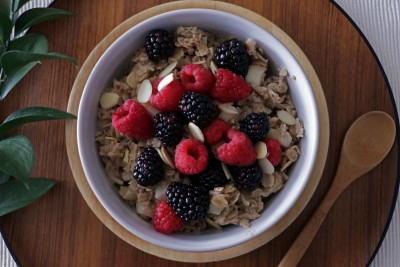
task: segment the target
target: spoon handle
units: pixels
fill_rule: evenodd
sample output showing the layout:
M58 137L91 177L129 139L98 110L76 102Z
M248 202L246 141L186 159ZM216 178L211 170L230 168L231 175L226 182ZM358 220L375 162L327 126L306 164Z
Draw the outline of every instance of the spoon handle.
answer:
M325 218L333 204L342 191L336 186L332 185L323 200L318 207L314 212L312 216L307 223L289 249L277 267L292 267L297 266L303 256L317 233Z

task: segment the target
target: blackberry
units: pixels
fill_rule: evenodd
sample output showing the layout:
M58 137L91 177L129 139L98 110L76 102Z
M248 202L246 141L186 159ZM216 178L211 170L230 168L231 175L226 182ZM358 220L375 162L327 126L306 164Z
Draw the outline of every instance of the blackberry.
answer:
M207 215L210 202L210 198L207 190L203 187L191 184L185 184L178 182L172 182L168 187L166 193L166 198L167 202L173 209L175 213L186 221L197 221L205 219Z
M133 173L134 178L136 179L139 185L146 186L154 185L161 181L164 176L163 163L158 153L153 147L148 147L143 149L137 158Z
M236 185L241 189L249 190L253 190L258 187L261 182L263 175L262 169L259 166L257 162L249 166L241 167L235 167L231 169L232 173L233 179Z
M217 107L213 102L209 96L200 94L192 91L189 91L184 93L178 105L179 108L182 112L184 116L188 121L193 123L197 125L198 127L203 128L210 124L213 119L218 115L218 111Z
M255 142L263 140L267 135L269 131L269 118L267 114L263 112L259 113L251 113L246 116L244 120L240 122L240 131L241 131L248 135L248 136L252 142Z
M145 42L145 49L148 56L151 60L155 61L159 61L159 60L168 58L172 53L174 49L174 41L170 34L165 30L160 29L157 29L150 31L149 35L146 37Z
M223 42L220 46L217 47L213 58L214 62L219 66L217 67L228 69L233 72L244 77L245 77L248 71L249 66L251 62L251 59L243 42L235 38Z
M228 183L228 179L226 177L224 172L220 161L211 156L210 155L208 164L206 168L202 173L194 175L192 175L188 177L194 184L198 184L203 186L208 190L212 190L216 187L220 187L223 186Z
M176 112L160 112L154 116L155 129L155 133L156 137L160 140L161 144L166 147L174 147L179 143L183 136L183 120L180 114Z

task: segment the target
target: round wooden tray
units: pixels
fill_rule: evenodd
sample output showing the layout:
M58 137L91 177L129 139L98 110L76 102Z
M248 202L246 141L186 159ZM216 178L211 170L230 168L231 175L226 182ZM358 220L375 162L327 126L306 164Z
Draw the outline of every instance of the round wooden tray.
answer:
M269 230L249 241L227 249L216 251L195 253L171 250L154 245L139 238L128 231L115 221L102 206L95 196L88 183L83 171L79 156L77 145L77 134L76 121L67 121L66 126L66 137L68 157L75 181L81 193L89 206L99 219L112 231L119 237L135 247L153 255L172 260L188 262L203 262L223 260L241 255L260 247L274 238L290 225L305 207L317 187L323 171L328 150L329 138L329 121L327 105L321 85L315 71L302 51L288 35L270 21L253 12L238 6L222 2L212 1L180 1L165 4L148 9L130 18L118 26L101 41L90 54L83 65L75 81L70 97L67 111L77 115L81 96L88 77L96 62L112 42L133 26L150 17L173 10L189 8L204 8L220 10L238 15L252 21L271 33L289 49L301 65L309 79L315 94L319 115L320 139L316 163L310 179L304 191L299 199L287 214L275 225Z

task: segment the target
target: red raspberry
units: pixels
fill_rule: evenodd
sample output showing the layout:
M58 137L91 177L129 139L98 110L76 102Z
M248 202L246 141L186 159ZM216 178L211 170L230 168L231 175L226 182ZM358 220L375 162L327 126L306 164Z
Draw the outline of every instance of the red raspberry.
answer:
M217 155L218 159L225 163L229 165L239 166L241 167L250 165L255 162L257 153L256 152L251 141L246 134L234 129L229 129L226 135L229 142L224 144L217 148Z
M185 139L178 144L176 148L175 155L175 166L181 173L186 174L196 174L200 173L206 169L208 161L208 152L205 146L200 141L189 139Z
M178 111L178 103L181 98L184 91L182 86L179 81L175 79L162 90L159 92L157 88L158 85L162 79L162 77L153 83L152 88L152 95L150 99L150 104L154 107L160 111Z
M270 138L266 138L264 141L267 147L268 154L267 159L271 162L273 166L277 166L280 163L281 159L281 146L279 141L275 139Z
M230 126L224 121L220 119L215 119L211 122L212 123L202 130L205 138L206 143L212 145L217 143L223 138L226 133L230 128Z
M153 120L151 116L143 106L138 101L131 99L127 99L121 106L116 109L112 115L112 124L116 131L130 138L142 140L148 139L154 135L154 124Z
M184 226L184 221L181 217L177 216L172 208L172 207L167 204L166 200L163 200L157 204L155 208L153 217L152 221L154 228L158 231L162 233L168 234L173 232L178 231Z
M206 94L210 92L214 85L215 81L214 75L206 68L201 65L197 64L191 64L183 67L180 73L181 82L183 87L188 91L194 91L199 93Z
M251 92L251 88L248 83L244 80L242 76L236 74L226 69L221 68L217 70L215 78L216 78L215 86L213 88L210 93L212 97L221 102L233 102L238 101L244 99L249 96Z

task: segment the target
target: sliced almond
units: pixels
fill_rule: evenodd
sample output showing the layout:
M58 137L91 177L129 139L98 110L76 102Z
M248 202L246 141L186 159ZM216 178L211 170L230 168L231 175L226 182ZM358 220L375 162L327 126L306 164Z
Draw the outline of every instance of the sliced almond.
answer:
M157 90L160 92L161 91L173 81L174 77L173 78L173 73L171 73L169 74L162 79L158 85Z
M124 163L127 164L129 163L129 150L127 149L125 149L123 160Z
M239 114L239 113L238 109L233 106L233 102L231 102L219 103L218 101L217 105L220 110L224 112L229 114L233 114L235 115Z
M206 218L206 222L211 226L218 230L222 230L222 227L212 220L208 218Z
M250 202L247 200L243 194L240 194L240 198L242 202L244 205L245 206L247 207L250 206Z
M268 174L266 184L268 187L273 187L275 183L275 178L272 174Z
M227 165L222 162L221 163L221 164L223 171L225 175L228 180L233 180L233 177L228 167L227 166Z
M162 158L164 158L166 164L168 164L171 168L175 169L175 165L174 162L171 157L168 151L163 147L161 147L161 152L163 156Z
M277 112L277 116L280 120L288 125L294 125L296 122L296 120L293 115L288 112L285 110L280 110L278 111Z
M120 179L116 177L112 176L111 175L110 180L114 183L119 185L123 185L124 182Z
M294 161L288 160L290 161L287 161L281 169L281 173L282 172L288 168Z
M188 127L189 133L197 140L203 143L204 143L204 136L201 130L198 126L191 122L189 122Z
M113 92L106 92L102 94L100 98L100 106L104 109L109 109L113 107L118 104L118 101L120 96L117 94Z
M151 103L146 102L148 103L143 103L143 105L150 115L153 117L160 112L160 111L155 108L154 107L149 104Z
M193 64L197 64L198 65L206 63L206 61L204 60L200 60L202 61L193 62Z
M259 64L251 64L249 67L248 72L245 78L246 81L251 84L258 86L260 86L265 76L265 73L267 69L267 67Z
M289 147L292 141L292 139L291 135L287 132L281 134L279 130L272 128L269 130L268 137L275 139L279 141L281 145L285 147Z
M251 38L249 38L245 40L244 43L247 49L250 50L255 50L256 48L256 44L257 44L255 39Z
M134 88L136 87L138 83L136 75L136 71L138 67L135 67L139 64L136 64L132 70L128 75L126 78L126 83L130 86L128 87Z
M212 61L211 60L210 67L211 71L213 74L215 76L218 69L218 68L214 62Z
M141 103L146 103L149 101L152 94L152 87L151 82L147 79L145 79L140 85L137 92L137 100Z
M273 174L275 170L275 169L271 162L266 158L261 158L263 159L258 159L258 163L263 172L263 173L268 174Z
M168 75L174 70L177 65L177 61L175 61L170 64L164 69L159 73L158 77L161 78L162 78Z
M155 148L163 162L167 164L165 159L162 153L160 148Z
M261 159L266 157L268 153L266 144L264 142L260 141L256 143L254 147L257 153L257 159Z

